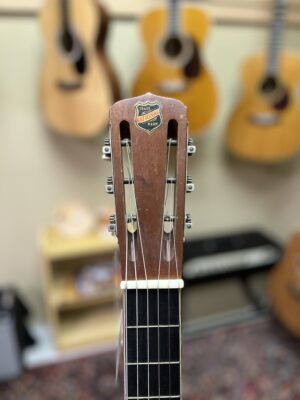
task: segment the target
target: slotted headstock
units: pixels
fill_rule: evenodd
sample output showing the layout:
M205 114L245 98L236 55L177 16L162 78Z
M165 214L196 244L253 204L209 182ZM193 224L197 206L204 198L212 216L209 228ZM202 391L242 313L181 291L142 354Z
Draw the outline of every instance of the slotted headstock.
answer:
M179 279L182 275L182 262L184 226L191 227L190 215L185 215L185 193L195 190L192 179L186 175L187 167L187 155L195 153L195 147L187 137L187 109L182 103L176 100L159 97L149 93L143 96L121 101L112 106L110 116L110 136L105 142L103 149L103 158L112 160L113 168L113 177L108 178L106 189L108 193L114 193L115 199L116 215L111 217L109 230L118 237L123 280L142 280Z

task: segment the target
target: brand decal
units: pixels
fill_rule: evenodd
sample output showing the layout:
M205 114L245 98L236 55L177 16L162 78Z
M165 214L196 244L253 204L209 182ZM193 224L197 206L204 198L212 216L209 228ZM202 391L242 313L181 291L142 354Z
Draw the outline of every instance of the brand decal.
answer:
M163 119L161 111L161 105L157 102L152 102L148 101L143 103L141 102L137 103L135 107L135 125L140 129L146 131L150 135L158 128L162 125Z

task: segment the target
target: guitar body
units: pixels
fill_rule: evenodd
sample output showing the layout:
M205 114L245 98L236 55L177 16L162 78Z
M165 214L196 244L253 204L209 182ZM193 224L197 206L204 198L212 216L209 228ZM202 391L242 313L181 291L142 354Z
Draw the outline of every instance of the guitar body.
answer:
M183 68L178 66L165 56L162 50L162 44L167 35L166 29L168 14L167 9L158 9L152 12L145 17L142 22L142 31L146 48L147 58L134 84L133 93L136 97L146 92L151 92L161 96L166 96L175 98L183 102L188 108L189 126L192 135L198 133L209 123L215 114L217 98L215 84L211 75L199 58L199 54L198 50L203 44L209 28L209 21L205 14L199 9L192 7L182 7L181 10L182 21L181 25L183 34L192 39L194 43L196 53L191 56L195 58L191 63L201 63L200 68L196 76L188 77L185 74Z
M300 234L296 234L292 239L288 247L285 255L280 265L278 265L270 275L269 284L269 290L272 302L273 310L277 316L286 327L288 329L296 336L300 337Z
M242 69L243 91L242 99L233 113L230 119L227 132L227 145L230 152L236 156L251 161L266 163L273 163L288 160L298 152L299 144L300 114L295 95L295 88L299 82L300 57L297 55L284 53L281 57L279 76L282 84L287 91L289 99L288 103L284 109L275 109L272 105L260 91L260 86L263 79L266 59L263 55L257 55L249 59L244 65Z
M115 76L104 54L104 38L107 24L105 15L94 0L68 0L69 15L72 32L80 43L82 54L78 56L70 54L65 55L60 43L61 27L61 13L59 0L48 0L41 15L41 23L46 45L46 57L40 79L40 95L44 117L51 130L63 135L87 138L98 134L107 126L109 109L118 91L118 87ZM110 83L110 79L114 81L114 87Z

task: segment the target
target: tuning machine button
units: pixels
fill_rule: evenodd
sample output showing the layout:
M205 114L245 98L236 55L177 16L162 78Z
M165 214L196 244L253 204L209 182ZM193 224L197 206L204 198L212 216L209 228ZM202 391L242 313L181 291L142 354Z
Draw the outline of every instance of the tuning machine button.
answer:
M114 194L114 186L113 177L108 177L107 180L107 184L105 186L106 193L110 194Z
M191 229L192 227L192 221L191 216L190 214L186 214L185 217L185 226L187 229Z
M110 161L111 159L111 146L110 139L105 139L104 142L104 146L102 148L102 159Z
M193 139L191 138L188 139L188 143L187 152L188 156L191 156L196 153L196 147L193 143Z
M109 219L108 231L110 232L112 236L116 236L117 232L117 226L116 215L111 215Z
M190 193L194 192L195 188L195 185L194 184L191 176L188 176L187 179L186 188L186 192L189 193Z

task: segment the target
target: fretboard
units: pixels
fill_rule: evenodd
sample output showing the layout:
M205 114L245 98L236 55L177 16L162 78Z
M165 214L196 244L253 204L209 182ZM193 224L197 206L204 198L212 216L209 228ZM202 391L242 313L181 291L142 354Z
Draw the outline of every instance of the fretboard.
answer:
M125 378L125 399L172 399L177 400L181 399L181 320L180 313L181 289L129 289L124 291L124 309L125 313L124 346Z
M284 21L286 6L286 0L275 0L274 15L274 20L273 24L270 44L269 49L267 65L267 76L277 76L279 65L279 60L282 37L284 25Z
M180 26L180 13L179 0L168 0L170 1L169 10L169 15L168 30L170 35L172 36L178 34L178 33Z

